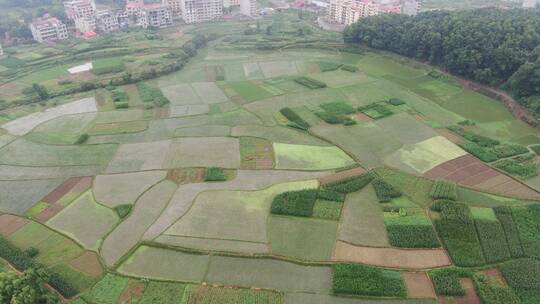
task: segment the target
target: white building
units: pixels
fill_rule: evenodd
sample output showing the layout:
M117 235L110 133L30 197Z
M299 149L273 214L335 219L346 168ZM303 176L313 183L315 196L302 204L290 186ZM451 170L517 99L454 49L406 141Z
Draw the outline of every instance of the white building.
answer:
M68 18L75 21L75 20L83 18L95 18L96 6L94 0L71 0L64 2L65 13Z
M30 25L30 29L32 33L33 37L37 42L42 43L46 41L51 41L64 40L68 38L68 33L66 25L56 18L47 16L34 20Z
M349 25L357 21L362 18L379 14L378 13L378 5L374 1L368 0L357 1L353 0L330 0L327 11L327 17L328 21L333 23Z
M522 6L524 7L522 8L536 8L538 5L539 0L523 0Z
M234 6L239 6L240 4L240 0L223 0L223 6L224 8L228 8Z
M120 22L118 16L118 12L116 12L109 10L105 10L103 11L98 11L96 15L96 27L99 32L106 33L114 32L120 28Z
M257 12L257 7L256 0L240 0L240 10L242 14L247 16L254 17L256 16Z
M185 23L192 23L208 21L219 18L223 15L223 0L181 0L182 17Z
M82 34L89 33L95 33L96 31L96 18L94 17L81 17L83 18L79 18L75 19L75 27L78 33Z
M168 6L170 7L173 17L182 17L181 2L180 0L162 0L162 4L170 5Z
M169 26L173 24L173 18L171 9L169 5L165 4L148 4L143 7L139 14L138 19L138 25L144 28L152 27L153 28L161 28Z
M420 1L418 0L403 0L401 6L401 13L406 15L413 16L417 15L419 13L420 9Z

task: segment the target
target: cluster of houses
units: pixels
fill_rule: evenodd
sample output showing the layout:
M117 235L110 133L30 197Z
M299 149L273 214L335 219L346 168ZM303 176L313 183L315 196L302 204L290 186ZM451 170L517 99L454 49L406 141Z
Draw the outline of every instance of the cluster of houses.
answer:
M145 2L145 0L127 0L124 9L110 9L98 10L94 0L65 0L64 5L66 16L74 25L76 35L80 37L91 38L101 33L108 33L128 27L157 28L164 28L172 25L175 19L181 19L186 23L193 23L209 21L223 17L223 7L240 6L240 13L250 17L255 17L257 13L256 0L161 0L161 2ZM41 43L49 41L66 40L71 33L65 23L55 17L46 15L32 21L30 27L34 40Z
M337 24L349 25L363 18L380 14L389 13L397 14L416 15L420 9L420 0L330 0L326 8L326 17L327 21Z

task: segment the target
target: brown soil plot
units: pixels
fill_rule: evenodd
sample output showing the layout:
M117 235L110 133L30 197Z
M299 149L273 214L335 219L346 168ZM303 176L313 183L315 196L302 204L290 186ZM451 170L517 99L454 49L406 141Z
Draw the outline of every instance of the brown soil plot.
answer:
M416 269L426 269L451 265L451 262L444 249L404 249L392 248L364 247L352 245L344 242L337 241L332 258L333 261L352 262L370 265L393 268Z
M72 260L70 263L74 268L80 271L90 275L94 277L98 277L102 275L103 271L102 265L100 264L99 259L96 253L89 251L87 251L80 256Z
M319 179L320 183L323 185L355 176L361 175L367 171L363 168L361 167L357 167L355 168L338 172L324 176L320 178Z
M437 298L434 288L430 279L425 272L407 272L403 274L406 285L408 293L408 298Z
M200 183L204 182L204 168L180 168L178 169L173 169L168 171L166 179L170 180L174 182L179 185L194 183Z
M2 214L4 215L0 215L0 234L6 237L8 237L19 229L21 228L29 222L27 219L13 215L7 214Z
M249 137L240 137L241 153L241 169L272 169L274 165L274 153L272 143L267 140L259 138Z
M64 209L64 206L60 204L51 204L50 206L45 209L35 217L36 220L42 223L44 223L53 217L57 214L62 210Z
M71 190L72 190L78 182L82 180L82 177L73 177L68 179L59 186L54 190L42 199L42 201L50 204L54 204L56 202Z

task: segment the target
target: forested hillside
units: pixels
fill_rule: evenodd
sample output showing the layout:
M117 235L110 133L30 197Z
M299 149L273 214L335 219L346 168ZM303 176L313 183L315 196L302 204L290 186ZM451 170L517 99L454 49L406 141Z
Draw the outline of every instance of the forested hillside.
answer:
M462 76L491 86L503 86L513 93L521 102L532 110L536 115L540 115L540 103L536 95L540 94L540 63L538 59L540 52L540 10L505 10L490 8L464 11L435 11L423 13L413 17L398 15L380 15L363 19L345 30L345 41L353 43L360 43L371 47L390 51L437 65L456 75Z

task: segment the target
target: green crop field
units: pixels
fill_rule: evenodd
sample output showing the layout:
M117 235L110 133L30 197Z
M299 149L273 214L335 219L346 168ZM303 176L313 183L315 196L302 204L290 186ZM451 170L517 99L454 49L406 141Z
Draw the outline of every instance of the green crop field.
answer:
M276 9L258 19L238 18L234 8L226 17L194 25L177 22L166 28L132 28L85 40L73 37L53 44L21 43L16 39L1 38L7 56L0 61L0 260L8 263L0 271L16 267L19 276L40 264L51 274L49 285L66 296L66 302L80 304L146 303L205 304L297 304L458 303L472 301L483 303L537 303L539 290L535 259L540 258L540 196L538 179L540 131L512 114L502 102L470 89L474 87L425 63L345 42L343 33L323 30L318 23L318 16L308 10ZM464 298L436 294L470 278L480 302L470 293ZM16 10L17 19L0 19L9 34L19 33L11 28L31 18ZM483 163L469 153L471 142L498 160ZM92 70L70 75L67 69L92 61ZM538 26L529 26L531 41L511 40L512 45L534 44ZM472 0L445 4L455 8L487 2ZM533 57L522 55L520 61L504 53L510 66ZM442 7L441 1L431 0L421 5L430 8ZM262 1L261 8L280 4ZM434 268L441 268L441 275L431 276ZM1 7L0 18L12 9ZM116 1L98 5L116 6Z

